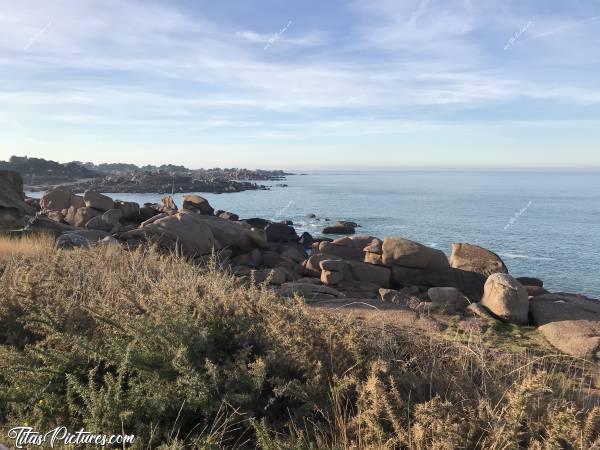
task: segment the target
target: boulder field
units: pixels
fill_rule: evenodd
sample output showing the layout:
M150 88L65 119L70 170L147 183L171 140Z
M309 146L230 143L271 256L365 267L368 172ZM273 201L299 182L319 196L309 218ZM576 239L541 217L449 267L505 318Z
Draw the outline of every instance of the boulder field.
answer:
M87 191L80 197L61 187L45 192L38 202L24 197L20 177L12 173L0 173L0 226L4 229L25 228L54 233L57 247L64 249L102 245L119 245L130 249L152 243L167 251L176 251L193 262L214 258L218 266L249 282L265 283L283 296L298 295L311 302L365 299L429 314L475 314L486 318L515 324L536 326L552 345L569 355L600 360L600 302L579 295L548 293L541 280L531 277L514 278L498 255L484 248L467 243L454 243L449 259L444 252L401 237L379 238L367 235L349 234L357 225L347 221L335 225L343 236L336 239L316 238L305 232L300 237L289 221L276 222L260 218L240 219L237 214L214 209L206 199L196 194L186 195L180 209L169 195L159 203L140 205L111 198L98 192Z

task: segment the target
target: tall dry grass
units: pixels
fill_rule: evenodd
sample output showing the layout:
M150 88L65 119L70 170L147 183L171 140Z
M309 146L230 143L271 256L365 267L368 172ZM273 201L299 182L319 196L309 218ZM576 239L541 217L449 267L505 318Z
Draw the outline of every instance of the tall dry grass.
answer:
M180 258L144 248L131 253L114 247L17 255L0 261L0 420L3 431L23 422L43 431L59 425L109 434L122 431L137 436L135 448L178 449L256 448L269 449L420 449L597 448L600 442L600 409L591 406L587 364L565 358L516 355L473 342L455 342L409 330L330 314L316 314L296 299L279 299L264 286L244 285L211 265L198 267Z
M24 232L19 233L5 234L0 234L0 262L12 257L25 257L29 258L41 255L46 256L53 251L54 243L54 236L44 233L28 234Z

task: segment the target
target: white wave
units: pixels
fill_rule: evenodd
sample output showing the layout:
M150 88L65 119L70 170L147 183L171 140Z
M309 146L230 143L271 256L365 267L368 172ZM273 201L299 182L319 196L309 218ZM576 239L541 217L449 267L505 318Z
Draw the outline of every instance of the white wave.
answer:
M498 253L499 255L500 256L505 258L520 259L534 260L543 261L554 261L554 258L544 257L538 257L525 255L510 253Z

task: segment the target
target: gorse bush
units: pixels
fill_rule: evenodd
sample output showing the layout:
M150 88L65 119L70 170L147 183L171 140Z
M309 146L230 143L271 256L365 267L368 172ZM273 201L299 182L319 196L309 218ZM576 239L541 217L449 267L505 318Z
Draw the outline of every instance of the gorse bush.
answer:
M11 255L0 262L0 419L4 437L9 428L27 423L40 431L60 426L108 434L123 433L136 435L135 448L261 448L265 449L378 448L588 448L599 445L600 410L590 406L587 374L578 364L506 354L473 344L454 342L383 324L312 310L297 299L280 299L262 285L246 285L211 265L200 267L174 256L147 249L128 252L116 247Z

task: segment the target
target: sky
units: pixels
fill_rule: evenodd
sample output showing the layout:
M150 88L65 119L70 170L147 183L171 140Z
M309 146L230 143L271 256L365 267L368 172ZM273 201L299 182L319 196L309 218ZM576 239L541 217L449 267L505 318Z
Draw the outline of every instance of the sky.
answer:
M0 160L15 155L66 161L127 162L142 164L179 163L191 168L228 167L303 169L482 168L600 169L600 0L367 0L239 1L169 0L147 1L123 0L0 0Z

